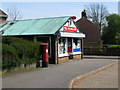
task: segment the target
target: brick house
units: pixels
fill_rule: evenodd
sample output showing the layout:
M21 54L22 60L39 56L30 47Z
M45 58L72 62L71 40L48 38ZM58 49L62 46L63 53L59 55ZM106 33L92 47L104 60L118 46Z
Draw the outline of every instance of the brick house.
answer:
M0 9L0 24L6 21L6 20L8 16L7 14Z
M89 20L87 18L86 13L84 16L82 13L81 17L82 15L82 18L76 21L76 24L80 31L81 32L85 34L86 36L84 39L84 48L90 48L97 47L101 47L102 45L102 43L100 39L100 30L99 26L93 23Z

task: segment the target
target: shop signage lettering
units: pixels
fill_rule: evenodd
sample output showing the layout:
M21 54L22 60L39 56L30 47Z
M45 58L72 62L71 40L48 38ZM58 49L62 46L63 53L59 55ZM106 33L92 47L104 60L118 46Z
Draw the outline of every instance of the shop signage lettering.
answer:
M64 31L68 31L77 32L79 30L75 27L72 27L64 26Z

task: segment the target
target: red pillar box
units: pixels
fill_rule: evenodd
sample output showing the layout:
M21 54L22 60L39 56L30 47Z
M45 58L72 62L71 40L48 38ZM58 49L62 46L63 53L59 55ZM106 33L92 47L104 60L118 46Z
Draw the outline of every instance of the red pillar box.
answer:
M42 58L42 67L48 67L48 43L43 43L39 46L41 47L40 50L41 48Z

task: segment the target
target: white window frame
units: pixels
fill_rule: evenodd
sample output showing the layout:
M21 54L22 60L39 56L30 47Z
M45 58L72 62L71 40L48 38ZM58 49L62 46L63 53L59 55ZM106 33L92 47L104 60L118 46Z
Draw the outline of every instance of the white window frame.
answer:
M62 57L69 56L68 51L68 47L67 49L68 43L68 42L67 38L63 38L66 39L66 47L65 48L66 52L64 54L60 54L59 51L59 40L58 43L58 57ZM62 38L61 37L61 39L62 39Z
M81 42L80 38L72 38L72 53L68 53L71 55L82 54L81 49ZM73 52L73 48L74 50L73 45L74 39L79 39L80 41L80 51L78 52Z

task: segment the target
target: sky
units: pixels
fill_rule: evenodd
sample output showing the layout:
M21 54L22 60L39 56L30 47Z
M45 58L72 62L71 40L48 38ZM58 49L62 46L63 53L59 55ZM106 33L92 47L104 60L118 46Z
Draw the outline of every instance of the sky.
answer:
M52 17L67 16L76 16L78 20L81 16L80 14L85 8L85 6L87 6L92 3L101 3L108 9L109 13L114 13L118 14L118 4L117 0L116 2L33 2L35 1L31 2L9 2L5 1L7 2L1 2L0 7L1 9L7 13L7 9L10 8L17 8L20 12L23 17L22 19L29 19L44 18Z

